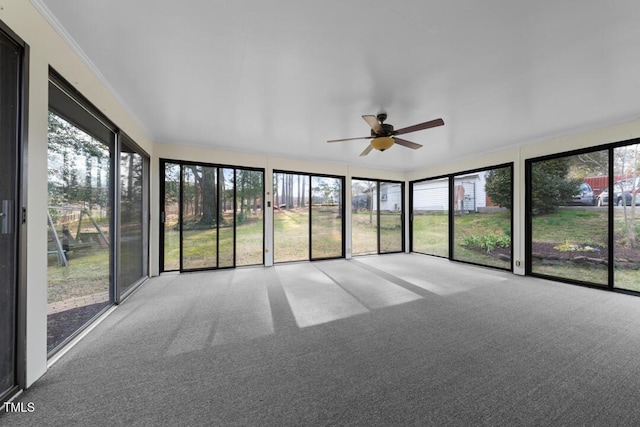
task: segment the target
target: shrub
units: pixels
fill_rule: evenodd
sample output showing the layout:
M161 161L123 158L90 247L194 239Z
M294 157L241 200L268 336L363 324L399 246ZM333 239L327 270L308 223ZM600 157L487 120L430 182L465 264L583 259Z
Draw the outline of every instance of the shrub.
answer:
M471 235L464 238L463 245L470 248L482 250L489 254L496 248L508 248L511 244L511 237L507 235L487 234L489 235Z

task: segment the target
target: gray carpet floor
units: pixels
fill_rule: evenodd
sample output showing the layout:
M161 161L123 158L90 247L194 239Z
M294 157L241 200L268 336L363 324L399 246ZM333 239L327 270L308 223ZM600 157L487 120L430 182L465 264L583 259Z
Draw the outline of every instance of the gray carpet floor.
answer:
M169 425L309 426L322 425L520 425L529 426L584 425L621 426L640 425L640 298L626 295L541 280L420 255L397 254L359 258L176 275L165 275L149 280L17 399L34 404L35 412L0 414L0 425L22 426Z

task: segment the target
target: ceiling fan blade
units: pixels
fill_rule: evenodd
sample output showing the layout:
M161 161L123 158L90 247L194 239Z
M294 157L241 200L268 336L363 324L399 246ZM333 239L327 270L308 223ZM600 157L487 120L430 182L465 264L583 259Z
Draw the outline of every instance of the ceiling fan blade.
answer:
M399 138L395 138L396 137L393 138L395 143L409 148L416 149L423 147L421 146L423 145L419 144L409 141Z
M338 142L355 140L366 139L371 139L371 136L366 136L362 137L357 137L341 139L327 140L328 143Z
M394 134L398 135L413 132L430 128L444 125L444 121L440 118L433 120L427 122L407 127L400 129L395 131Z
M372 115L363 115L362 117L370 126L376 134L380 134L384 131L381 125L376 116Z
M373 149L373 145L369 144L365 150L359 155L362 156L366 156Z

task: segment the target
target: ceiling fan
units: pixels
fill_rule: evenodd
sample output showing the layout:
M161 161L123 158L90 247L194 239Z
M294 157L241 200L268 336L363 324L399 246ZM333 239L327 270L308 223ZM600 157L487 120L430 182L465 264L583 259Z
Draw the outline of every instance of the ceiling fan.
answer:
M387 117L387 113L381 113L376 116L372 115L363 115L362 118L371 126L371 135L369 136L341 139L327 140L328 143L338 142L362 139L371 139L369 146L359 156L365 156L373 149L384 151L391 147L395 143L409 148L418 149L423 145L395 137L399 135L444 125L444 121L440 118L423 123L403 128L395 131L392 125L384 123Z

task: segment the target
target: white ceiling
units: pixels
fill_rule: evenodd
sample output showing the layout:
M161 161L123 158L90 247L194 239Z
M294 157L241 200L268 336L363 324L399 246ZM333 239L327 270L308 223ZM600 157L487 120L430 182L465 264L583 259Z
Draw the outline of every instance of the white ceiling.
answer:
M77 46L155 141L345 163L372 168L410 171L483 153L621 122L640 117L640 3L636 0L549 1L477 0L320 0L183 0L32 0L56 27ZM425 146L416 151L396 145L384 153L374 151L365 158L358 155L369 144L366 140L327 144L325 140L369 135L369 127L359 116L387 111L387 122L399 128L443 117L445 126L402 136Z

